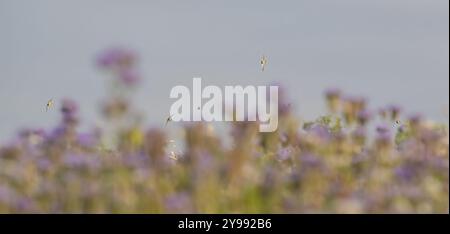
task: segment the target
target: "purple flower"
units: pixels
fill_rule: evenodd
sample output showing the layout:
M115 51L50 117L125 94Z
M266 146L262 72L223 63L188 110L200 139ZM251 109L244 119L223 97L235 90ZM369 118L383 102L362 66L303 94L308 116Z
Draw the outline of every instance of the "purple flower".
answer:
M300 155L300 161L302 165L302 167L307 168L312 168L317 167L321 165L321 161L316 155L309 153L305 153Z
M80 133L79 135L78 133L77 139L79 144L84 147L93 147L98 143L98 139L99 140L97 135L92 133Z
M417 130L421 124L422 120L422 115L418 114L414 114L409 117L409 121L412 129L415 130Z
M38 169L43 170L41 171L46 171L51 167L52 163L50 160L45 157L43 157L38 159L37 158L36 164Z
M150 160L150 159L146 154L142 153L138 153L136 154L132 154L122 158L123 163L128 166L130 167L139 168L144 168L148 167Z
M332 99L340 97L341 93L341 90L337 88L330 88L325 91L325 95L327 99Z
M103 67L103 68L110 67L115 64L120 56L120 50L116 49L111 49L102 53L98 56L97 61L98 66Z
M278 110L280 115L285 115L290 112L291 108L291 103L288 102L287 97L287 93L286 88L282 85L276 82L272 83L271 82L270 86L277 86L278 88ZM268 102L270 99L270 89L266 89L266 96Z
M46 131L44 129L40 128L38 129L33 130L33 134L34 134L41 137L45 137L46 135Z
M173 194L166 198L165 203L166 210L173 213L187 213L192 212L192 207L191 200L187 192L182 192L180 193Z
M62 102L61 113L62 111L63 115L73 115L77 114L78 108L78 106L76 102L70 99L64 99Z
M20 198L16 203L16 208L18 211L22 211L29 212L35 210L36 210L37 206L35 201L27 197L22 197L24 198Z
M124 85L129 86L133 86L137 84L140 79L140 76L135 71L130 69L127 69L120 72L120 79Z
M325 126L318 124L314 124L311 128L307 129L307 132L313 136L323 140L327 140L331 139L331 134L328 128Z
M280 149L277 152L276 156L278 160L283 161L287 160L289 158L292 151L291 147L284 147Z
M214 168L214 159L212 155L208 152L205 150L203 150L196 155L197 159L197 164L198 170L202 172L207 171L208 171Z
M376 127L376 141L378 145L378 147L385 147L389 146L392 140L392 137L391 132L388 126L384 125L380 125Z
M27 128L23 129L21 129L18 133L19 137L23 139L25 139L29 137L31 135L32 131L31 129Z
M380 125L376 127L376 132L379 134L389 134L390 130L386 125Z
M77 168L82 169L80 168L96 169L100 167L101 166L101 162L100 162L98 157L94 155L82 154L69 153L64 156L63 161L65 165L71 168Z
M417 124L421 122L422 118L423 118L421 114L414 114L409 117L409 121L412 123L416 123Z
M7 204L11 203L14 198L17 197L17 193L7 185L4 185L0 184L0 203L4 203Z
M366 129L362 127L360 127L356 129L353 133L354 136L357 137L365 137L366 135Z
M357 115L358 122L362 125L366 125L366 123L370 120L371 116L371 114L368 110L364 109L364 110L359 111Z
M136 58L136 56L134 52L130 50L123 48L111 48L100 54L98 58L97 59L97 65L102 68L113 69L120 69L129 67L135 62Z
M395 173L396 177L403 181L407 182L410 181L415 178L415 177L417 173L417 169L414 165L408 164L403 164L405 165L398 166L395 170L394 175Z
M61 110L63 118L63 123L66 124L76 124L78 121L77 115L78 113L78 106L76 102L70 99L64 99L62 102Z
M365 143L366 137L366 129L362 127L358 127L353 133L352 135L354 140L359 144L361 145Z
M47 137L48 140L53 141L57 140L65 135L66 131L66 126L62 125L58 125L60 126L55 127L50 133Z
M401 107L397 105L391 105L389 106L388 106L387 110L389 111L391 119L394 120L398 119L399 116L401 111Z
M365 109L366 105L366 101L365 98L361 97L355 97L349 96L351 97L347 97L344 99L343 108L343 113L346 123L351 124L355 121L359 112Z

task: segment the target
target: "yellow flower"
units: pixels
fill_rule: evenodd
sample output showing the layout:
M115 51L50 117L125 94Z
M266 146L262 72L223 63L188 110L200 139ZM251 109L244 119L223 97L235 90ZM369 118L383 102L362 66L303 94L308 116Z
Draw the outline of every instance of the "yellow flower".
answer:
M142 145L144 136L141 130L137 127L136 127L132 129L131 130L128 135L129 140L130 144L134 147L138 147Z

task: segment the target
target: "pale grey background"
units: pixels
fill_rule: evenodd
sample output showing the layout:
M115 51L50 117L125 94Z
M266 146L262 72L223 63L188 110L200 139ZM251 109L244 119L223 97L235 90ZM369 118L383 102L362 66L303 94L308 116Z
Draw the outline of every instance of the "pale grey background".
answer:
M59 118L58 111L44 112L44 105L49 98L71 97L80 103L85 128L98 123L99 114L96 108L104 95L106 78L94 67L94 57L100 50L113 45L124 45L138 50L142 58L140 67L146 78L135 98L139 107L147 113L146 121L148 125L162 125L172 102L169 98L170 87L180 84L191 86L192 77L200 75L207 84L263 84L275 81L285 84L300 116L309 119L324 112L323 91L326 87L336 86L353 94L363 94L369 98L372 107L394 102L403 105L408 112L422 112L434 120L448 122L448 116L444 113L449 99L449 2L445 0L366 0L251 1L118 1L0 0L0 141L7 140L18 128L30 126L47 127L56 125ZM266 72L260 73L258 61L262 53L268 55L269 63Z

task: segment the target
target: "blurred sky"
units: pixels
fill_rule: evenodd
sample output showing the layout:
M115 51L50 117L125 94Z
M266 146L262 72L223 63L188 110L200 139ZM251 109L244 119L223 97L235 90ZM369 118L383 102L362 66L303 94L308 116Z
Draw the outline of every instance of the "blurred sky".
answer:
M74 1L52 0L29 1L21 0L0 0L0 141L10 139L13 133L22 127L54 127L59 121L59 111L44 112L45 104L49 98L54 98L57 106L59 98L70 97L79 102L85 128L98 124L99 115L98 106L105 94L106 76L95 68L94 59L98 52L111 46L122 45L139 51L141 59L140 68L145 78L135 97L137 106L146 112L147 125L163 126L173 100L169 98L170 88L181 84L191 87L193 76L202 77L205 85L251 85L267 84L274 81L285 84L299 116L309 119L324 113L323 91L328 87L338 87L350 94L368 96L371 107L394 103L402 104L407 112L422 112L434 120L448 122L449 76L449 0L375 0L242 1L113 1L80 0ZM262 54L267 55L269 63L264 74L259 69L259 59Z

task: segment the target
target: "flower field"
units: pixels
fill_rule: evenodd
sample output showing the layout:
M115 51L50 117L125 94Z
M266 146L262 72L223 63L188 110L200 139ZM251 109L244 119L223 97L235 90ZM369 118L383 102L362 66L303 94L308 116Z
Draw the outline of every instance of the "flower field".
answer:
M110 78L108 93L99 109L109 129L80 130L79 106L69 98L56 103L62 119L51 129L26 129L17 133L12 142L0 144L0 213L449 213L449 149L448 126L428 121L425 115L411 114L397 105L369 108L366 98L349 96L336 88L324 92L324 103L329 111L311 121L304 121L294 115L285 90L280 86L279 123L277 131L270 133L259 133L257 122L227 122L226 134L220 134L207 122L184 124L167 122L180 128L183 133L182 139L172 139L164 126L147 129L141 125L142 114L133 107L131 97L141 78L136 68L137 58L133 51L117 48L99 54L98 68ZM175 145L183 145L182 149L175 149ZM225 144L225 138L230 140L231 144Z

